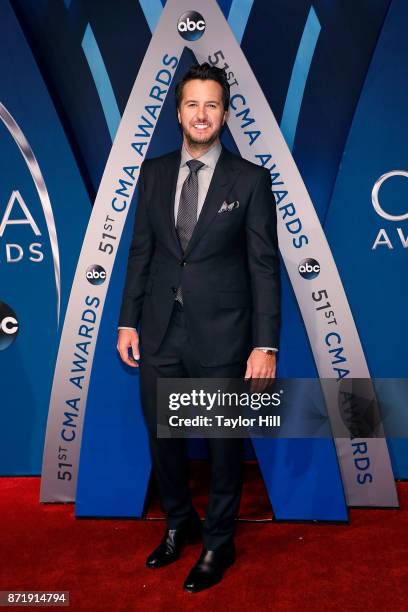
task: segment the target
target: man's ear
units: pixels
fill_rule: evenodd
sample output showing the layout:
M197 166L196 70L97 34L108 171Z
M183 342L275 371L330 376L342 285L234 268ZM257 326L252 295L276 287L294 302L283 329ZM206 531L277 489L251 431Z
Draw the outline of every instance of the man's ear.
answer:
M177 115L178 121L181 125L181 118L179 109L177 109Z
M225 110L222 121L222 125L224 125L228 118L228 115L229 111L227 110L226 112Z

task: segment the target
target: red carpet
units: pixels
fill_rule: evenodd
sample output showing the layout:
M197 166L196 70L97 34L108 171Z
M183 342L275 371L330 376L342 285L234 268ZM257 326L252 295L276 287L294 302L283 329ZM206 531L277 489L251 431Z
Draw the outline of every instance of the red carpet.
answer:
M260 523L239 522L237 530L237 562L227 573L222 583L210 590L199 594L183 593L182 586L184 578L199 554L200 546L188 547L179 561L172 566L155 571L143 568L145 557L161 538L164 526L161 520L75 520L73 505L42 505L38 504L39 478L0 478L1 542L0 590L69 590L71 599L70 609L162 611L171 609L217 611L223 606L231 610L245 610L256 608L277 611L389 611L395 612L408 610L408 483L398 483L401 510L351 510L351 525ZM240 516L247 518L266 518L271 516L271 510L255 466L248 466L245 491L243 496ZM159 517L158 505L152 502L149 517ZM202 509L205 499L199 494L197 508ZM196 478L192 485L198 490L202 478Z

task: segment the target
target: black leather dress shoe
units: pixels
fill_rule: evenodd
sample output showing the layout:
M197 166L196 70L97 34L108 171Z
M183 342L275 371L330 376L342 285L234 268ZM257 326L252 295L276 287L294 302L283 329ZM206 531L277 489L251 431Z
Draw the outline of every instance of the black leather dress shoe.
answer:
M163 567L175 561L179 558L182 547L186 544L190 543L192 544L198 542L202 537L202 525L199 517L195 517L178 529L167 529L161 542L157 548L149 555L146 561L146 566L153 569Z
M220 549L212 550L203 549L199 559L190 572L184 583L184 589L192 593L201 591L209 588L220 582L226 569L234 563L235 559L235 548L233 542Z

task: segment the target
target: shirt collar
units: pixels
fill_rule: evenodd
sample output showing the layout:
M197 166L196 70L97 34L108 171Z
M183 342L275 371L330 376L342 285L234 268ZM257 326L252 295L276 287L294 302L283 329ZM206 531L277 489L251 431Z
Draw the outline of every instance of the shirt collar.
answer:
M215 168L217 162L222 150L222 144L218 140L207 152L200 157L196 159L211 168ZM181 152L181 158L180 167L185 166L187 161L193 158L187 150L183 144Z

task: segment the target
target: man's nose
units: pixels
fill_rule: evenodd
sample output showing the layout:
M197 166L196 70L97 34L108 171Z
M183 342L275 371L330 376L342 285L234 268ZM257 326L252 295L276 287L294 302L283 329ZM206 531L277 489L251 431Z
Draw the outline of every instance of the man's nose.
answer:
M198 108L197 113L197 119L200 120L206 120L207 118L207 113L205 107L201 107L203 108Z

